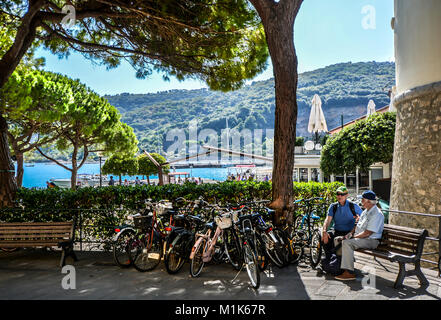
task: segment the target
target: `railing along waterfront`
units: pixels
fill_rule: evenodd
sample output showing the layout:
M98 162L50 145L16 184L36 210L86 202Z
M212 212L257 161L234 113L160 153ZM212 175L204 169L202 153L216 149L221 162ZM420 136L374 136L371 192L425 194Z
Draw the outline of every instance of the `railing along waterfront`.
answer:
M424 252L423 250L423 256L433 255L437 255L438 257L438 261L434 261L426 259L421 259L421 261L431 264L436 265L438 270L438 277L440 277L441 275L441 214L431 214L415 212L403 211L396 210L382 209L383 212L403 214L431 218L438 219L438 237L436 237L430 236L426 237L426 240L439 242L438 243L438 251L432 252Z

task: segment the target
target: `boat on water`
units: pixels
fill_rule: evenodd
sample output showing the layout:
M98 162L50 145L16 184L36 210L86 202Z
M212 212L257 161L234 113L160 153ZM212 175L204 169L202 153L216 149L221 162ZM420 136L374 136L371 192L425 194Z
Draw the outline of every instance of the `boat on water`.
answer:
M250 179L256 181L266 181L271 180L272 172L272 167L257 167L256 164L243 164L239 165L236 165L232 167L228 167L228 171L227 175L230 180L233 176L235 180L241 179L239 180L248 180Z

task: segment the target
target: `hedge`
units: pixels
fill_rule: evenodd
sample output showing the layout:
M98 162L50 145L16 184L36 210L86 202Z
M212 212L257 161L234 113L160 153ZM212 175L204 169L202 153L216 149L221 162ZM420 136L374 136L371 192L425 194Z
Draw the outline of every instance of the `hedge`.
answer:
M238 182L234 181L214 184L205 184L197 185L193 183L187 183L183 185L177 185L151 186L147 185L133 186L110 186L98 188L88 187L75 190L69 189L34 189L20 188L17 194L17 209L0 209L0 222L31 222L66 221L81 216L81 224L91 226L85 233L88 237L106 239L112 236L114 226L123 224L128 215L139 211L143 206L146 199L157 201L164 199L172 200L182 196L189 200L194 200L202 196L207 202L224 204L260 200L269 200L271 196L271 182L264 182L244 181ZM323 197L327 203L335 201L335 190L343 183L339 182L329 183L319 183L315 182L303 183L294 182L294 199L317 197Z

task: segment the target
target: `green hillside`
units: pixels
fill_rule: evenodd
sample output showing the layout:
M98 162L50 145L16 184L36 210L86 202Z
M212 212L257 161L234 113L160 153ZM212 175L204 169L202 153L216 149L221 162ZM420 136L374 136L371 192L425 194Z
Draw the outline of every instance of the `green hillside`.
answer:
M274 79L255 82L236 91L227 93L210 91L206 89L194 90L173 90L151 94L133 94L125 93L117 95L105 96L111 104L117 107L121 111L123 121L133 127L142 147L149 150L156 150L160 146L165 150L170 143L165 141L166 133L173 128L187 129L189 121L197 119L199 129L214 129L220 136L220 130L225 128L227 119L230 128L243 129L270 129L274 127L275 98L274 93ZM307 126L310 110L310 102L314 94L319 94L323 103L322 107L327 121L328 130L340 125L342 113L345 122L366 114L366 109L369 99L373 99L378 109L389 104L388 89L395 83L395 63L362 62L364 63L341 63L299 75L297 136L311 136L307 131Z

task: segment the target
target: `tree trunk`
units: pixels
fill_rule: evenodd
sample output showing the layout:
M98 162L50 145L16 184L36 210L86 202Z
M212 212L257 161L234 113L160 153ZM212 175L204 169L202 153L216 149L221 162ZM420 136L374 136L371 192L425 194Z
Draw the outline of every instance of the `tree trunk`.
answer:
M78 149L76 145L74 145L74 147L72 155L72 166L71 173L72 171L71 180L71 188L74 189L76 188L77 180L77 170L78 172L77 163L77 159Z
M24 157L23 153L17 152L15 152L15 155L17 159L17 165L16 182L18 187L21 187L22 185L24 173Z
M293 202L293 181L292 177L294 165L294 154L296 133L297 111L296 95L298 78L297 67L298 63L294 45L294 21L303 0L282 0L278 2L263 0L250 0L253 4L261 17L272 62L275 82L275 95L276 99L275 118L274 153L272 187L272 202L270 206L276 210L275 223L280 224L285 217L289 220Z
M38 12L45 4L45 0L36 0L34 1L30 0L28 11L22 18L20 27L19 27L13 44L6 53L5 53L0 61L0 89L6 83L13 72L34 41L36 36L36 30L40 20L35 17Z
M13 206L13 203L17 189L17 186L14 174L14 165L11 159L7 134L8 126L5 117L4 119L0 112L0 208Z
M45 0L38 0L36 1L29 1L29 8L27 13L23 16L21 24L17 31L16 37L13 44L0 60L0 88L2 88L21 60L34 41L36 34L36 29L39 22L34 18L37 13L45 4ZM8 206L12 206L17 188L16 181L14 175L14 166L10 155L7 134L7 126L6 121L0 112L0 207Z
M150 179L148 175L147 174L147 180L149 186L150 184Z

